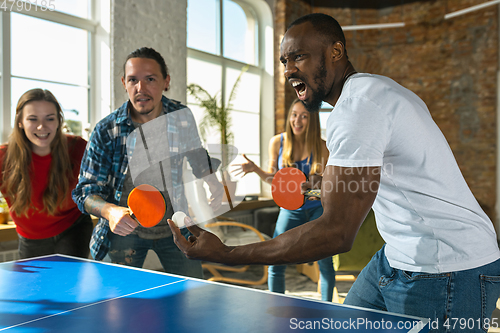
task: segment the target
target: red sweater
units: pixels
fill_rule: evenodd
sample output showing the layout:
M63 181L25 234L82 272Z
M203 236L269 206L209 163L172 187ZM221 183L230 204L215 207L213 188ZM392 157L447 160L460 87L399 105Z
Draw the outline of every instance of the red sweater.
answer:
M79 210L71 197L71 190L75 188L80 168L81 160L86 147L86 141L79 137L67 135L68 141L68 148L73 169L74 178L69 187L63 206L58 209L55 215L49 215L45 212L40 212L43 207L42 196L48 182L48 177L52 159L52 154L41 156L32 153L32 161L30 174L32 186L31 202L33 207L30 207L28 211L28 217L16 215L12 210L10 214L16 225L17 232L22 236L29 239L40 239L52 237L57 235L69 228L82 213ZM2 167L6 149L0 149L0 168ZM6 198L8 204L11 205L10 199Z

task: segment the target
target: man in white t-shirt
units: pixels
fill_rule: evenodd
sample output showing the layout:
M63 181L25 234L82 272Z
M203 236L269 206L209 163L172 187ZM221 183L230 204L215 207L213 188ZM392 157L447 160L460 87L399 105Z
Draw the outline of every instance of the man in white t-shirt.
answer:
M178 245L188 257L229 264L286 264L312 261L350 250L357 232L370 209L374 210L379 231L386 243L362 272L348 294L344 303L428 318L441 331L446 331L446 318L472 318L476 324L468 327L469 331L480 331L487 326L500 293L500 252L492 223L482 210L465 182L446 140L432 118L424 102L415 94L388 78L376 75L357 73L348 59L343 32L336 20L324 14L310 14L292 23L282 40L280 60L285 67L284 74L308 110L316 113L323 100L334 106L327 123L327 143L330 154L322 182L323 215L318 219L291 230L270 241L238 247L226 247L211 234L193 226L189 228L195 237L185 240L171 223Z

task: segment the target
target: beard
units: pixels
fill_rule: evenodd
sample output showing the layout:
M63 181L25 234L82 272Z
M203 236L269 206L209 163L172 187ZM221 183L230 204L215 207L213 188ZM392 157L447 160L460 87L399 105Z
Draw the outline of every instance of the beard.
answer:
M311 96L308 101L302 101L303 104L308 112L312 113L313 112L318 112L321 108L323 101L327 94L325 85L325 81L327 73L325 66L325 59L324 54L323 56L315 74L314 73L313 81L317 87L317 90L312 90L309 84L309 88L312 92Z
M317 112L320 110L322 105L323 99L319 94L314 93L309 101L301 101L304 106L308 112L312 113Z
M129 107L131 110L132 111L139 115L141 115L145 116L151 114L155 109L155 107L154 106L150 108L142 108L136 107L134 102L130 102Z
M142 115L147 115L154 111L154 108L149 110L142 110L140 111L134 108L136 112Z

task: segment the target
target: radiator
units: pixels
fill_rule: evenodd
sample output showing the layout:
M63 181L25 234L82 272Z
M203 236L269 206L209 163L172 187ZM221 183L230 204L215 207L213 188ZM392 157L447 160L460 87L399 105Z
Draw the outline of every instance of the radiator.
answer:
M253 214L239 214L235 215L232 215L231 218L232 218L236 221L242 223L253 226Z
M0 262L4 262L11 261L19 259L19 254L17 249L13 250L0 252Z

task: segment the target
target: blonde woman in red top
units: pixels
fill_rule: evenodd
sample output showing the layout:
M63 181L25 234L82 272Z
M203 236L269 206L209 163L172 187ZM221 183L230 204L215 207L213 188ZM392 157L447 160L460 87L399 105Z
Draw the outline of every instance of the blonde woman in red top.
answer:
M26 258L57 253L83 257L89 257L89 241L93 227L90 216L81 213L71 198L71 191L76 185L82 156L86 146L86 141L80 137L63 134L62 127L64 121L62 109L53 94L49 90L33 89L26 92L20 97L16 109L15 124L7 145L0 146L0 188L9 206L9 210L19 236L19 253L21 258Z

